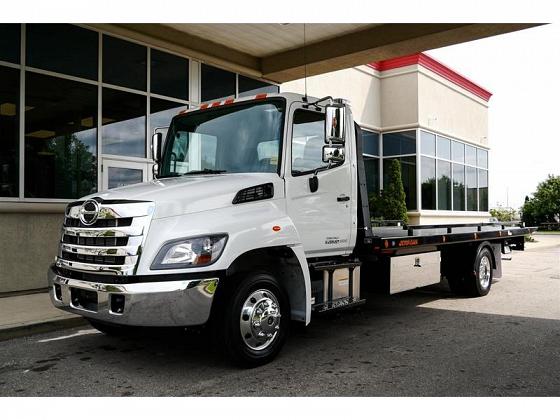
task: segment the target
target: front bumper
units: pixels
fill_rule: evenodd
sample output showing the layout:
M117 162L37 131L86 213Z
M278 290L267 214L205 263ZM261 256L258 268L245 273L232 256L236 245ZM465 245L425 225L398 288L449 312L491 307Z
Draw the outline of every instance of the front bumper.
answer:
M89 318L107 323L134 326L172 327L202 325L209 319L213 299L219 279L218 277L204 278L203 272L200 279L149 282L126 284L109 284L98 282L79 280L59 275L49 268L48 274L49 292L52 303L57 308Z

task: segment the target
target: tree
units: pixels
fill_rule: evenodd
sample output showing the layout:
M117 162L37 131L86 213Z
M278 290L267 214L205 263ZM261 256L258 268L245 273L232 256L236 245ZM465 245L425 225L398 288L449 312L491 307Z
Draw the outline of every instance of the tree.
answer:
M386 220L401 220L405 223L408 223L408 218L406 204L406 197L402 181L401 172L401 166L399 160L396 159L391 161L388 176L388 182L384 189L378 194L370 195L370 203L371 215L375 217L381 217Z
M495 217L498 221L511 222L509 221L519 220L517 216L517 213L515 209L511 208L497 207L499 208L496 208L490 209L490 213L492 217Z
M560 222L560 176L548 175L546 180L538 184L537 189L532 198L527 197L522 208L523 220L526 224L535 225L548 222Z

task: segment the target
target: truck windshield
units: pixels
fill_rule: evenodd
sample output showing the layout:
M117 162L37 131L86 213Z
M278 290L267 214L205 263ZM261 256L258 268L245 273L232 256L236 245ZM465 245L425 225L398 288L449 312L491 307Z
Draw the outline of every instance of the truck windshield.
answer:
M278 171L282 136L285 102L281 100L271 100L265 102L261 101L214 108L199 112L187 113L174 119L168 133L159 178L197 174L257 172L269 172L273 173Z

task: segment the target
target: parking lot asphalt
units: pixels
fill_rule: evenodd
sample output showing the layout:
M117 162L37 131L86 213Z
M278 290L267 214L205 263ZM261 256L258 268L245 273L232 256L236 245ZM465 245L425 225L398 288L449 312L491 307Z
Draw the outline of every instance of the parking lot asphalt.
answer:
M513 261L504 261L504 277L493 284L490 296L475 299L458 298L449 293L444 285L390 296L367 295L367 304L360 309L316 319L307 327L293 329L286 346L275 361L263 367L245 370L230 366L196 333L120 338L106 337L87 326L0 342L0 396L506 396L560 396L560 246L533 247L525 252L514 252Z

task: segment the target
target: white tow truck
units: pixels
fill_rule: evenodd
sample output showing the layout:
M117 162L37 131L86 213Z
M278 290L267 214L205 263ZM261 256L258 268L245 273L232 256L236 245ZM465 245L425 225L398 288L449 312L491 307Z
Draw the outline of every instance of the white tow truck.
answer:
M232 360L251 367L273 360L286 340L291 322L309 323L316 314L363 304L366 290L382 290L393 293L440 282L445 275L453 291L479 297L488 294L494 278L501 276L501 254L511 247L523 250L524 236L535 229L491 223L452 225L410 225L372 228L366 188L360 127L354 123L350 107L344 100L330 98L314 99L286 93L219 101L182 112L172 119L164 144L161 133L154 134L152 148L155 164L153 181L109 190L87 196L67 206L58 255L48 272L51 299L55 307L84 316L96 328L109 334L121 334L133 327L184 327L207 324Z

